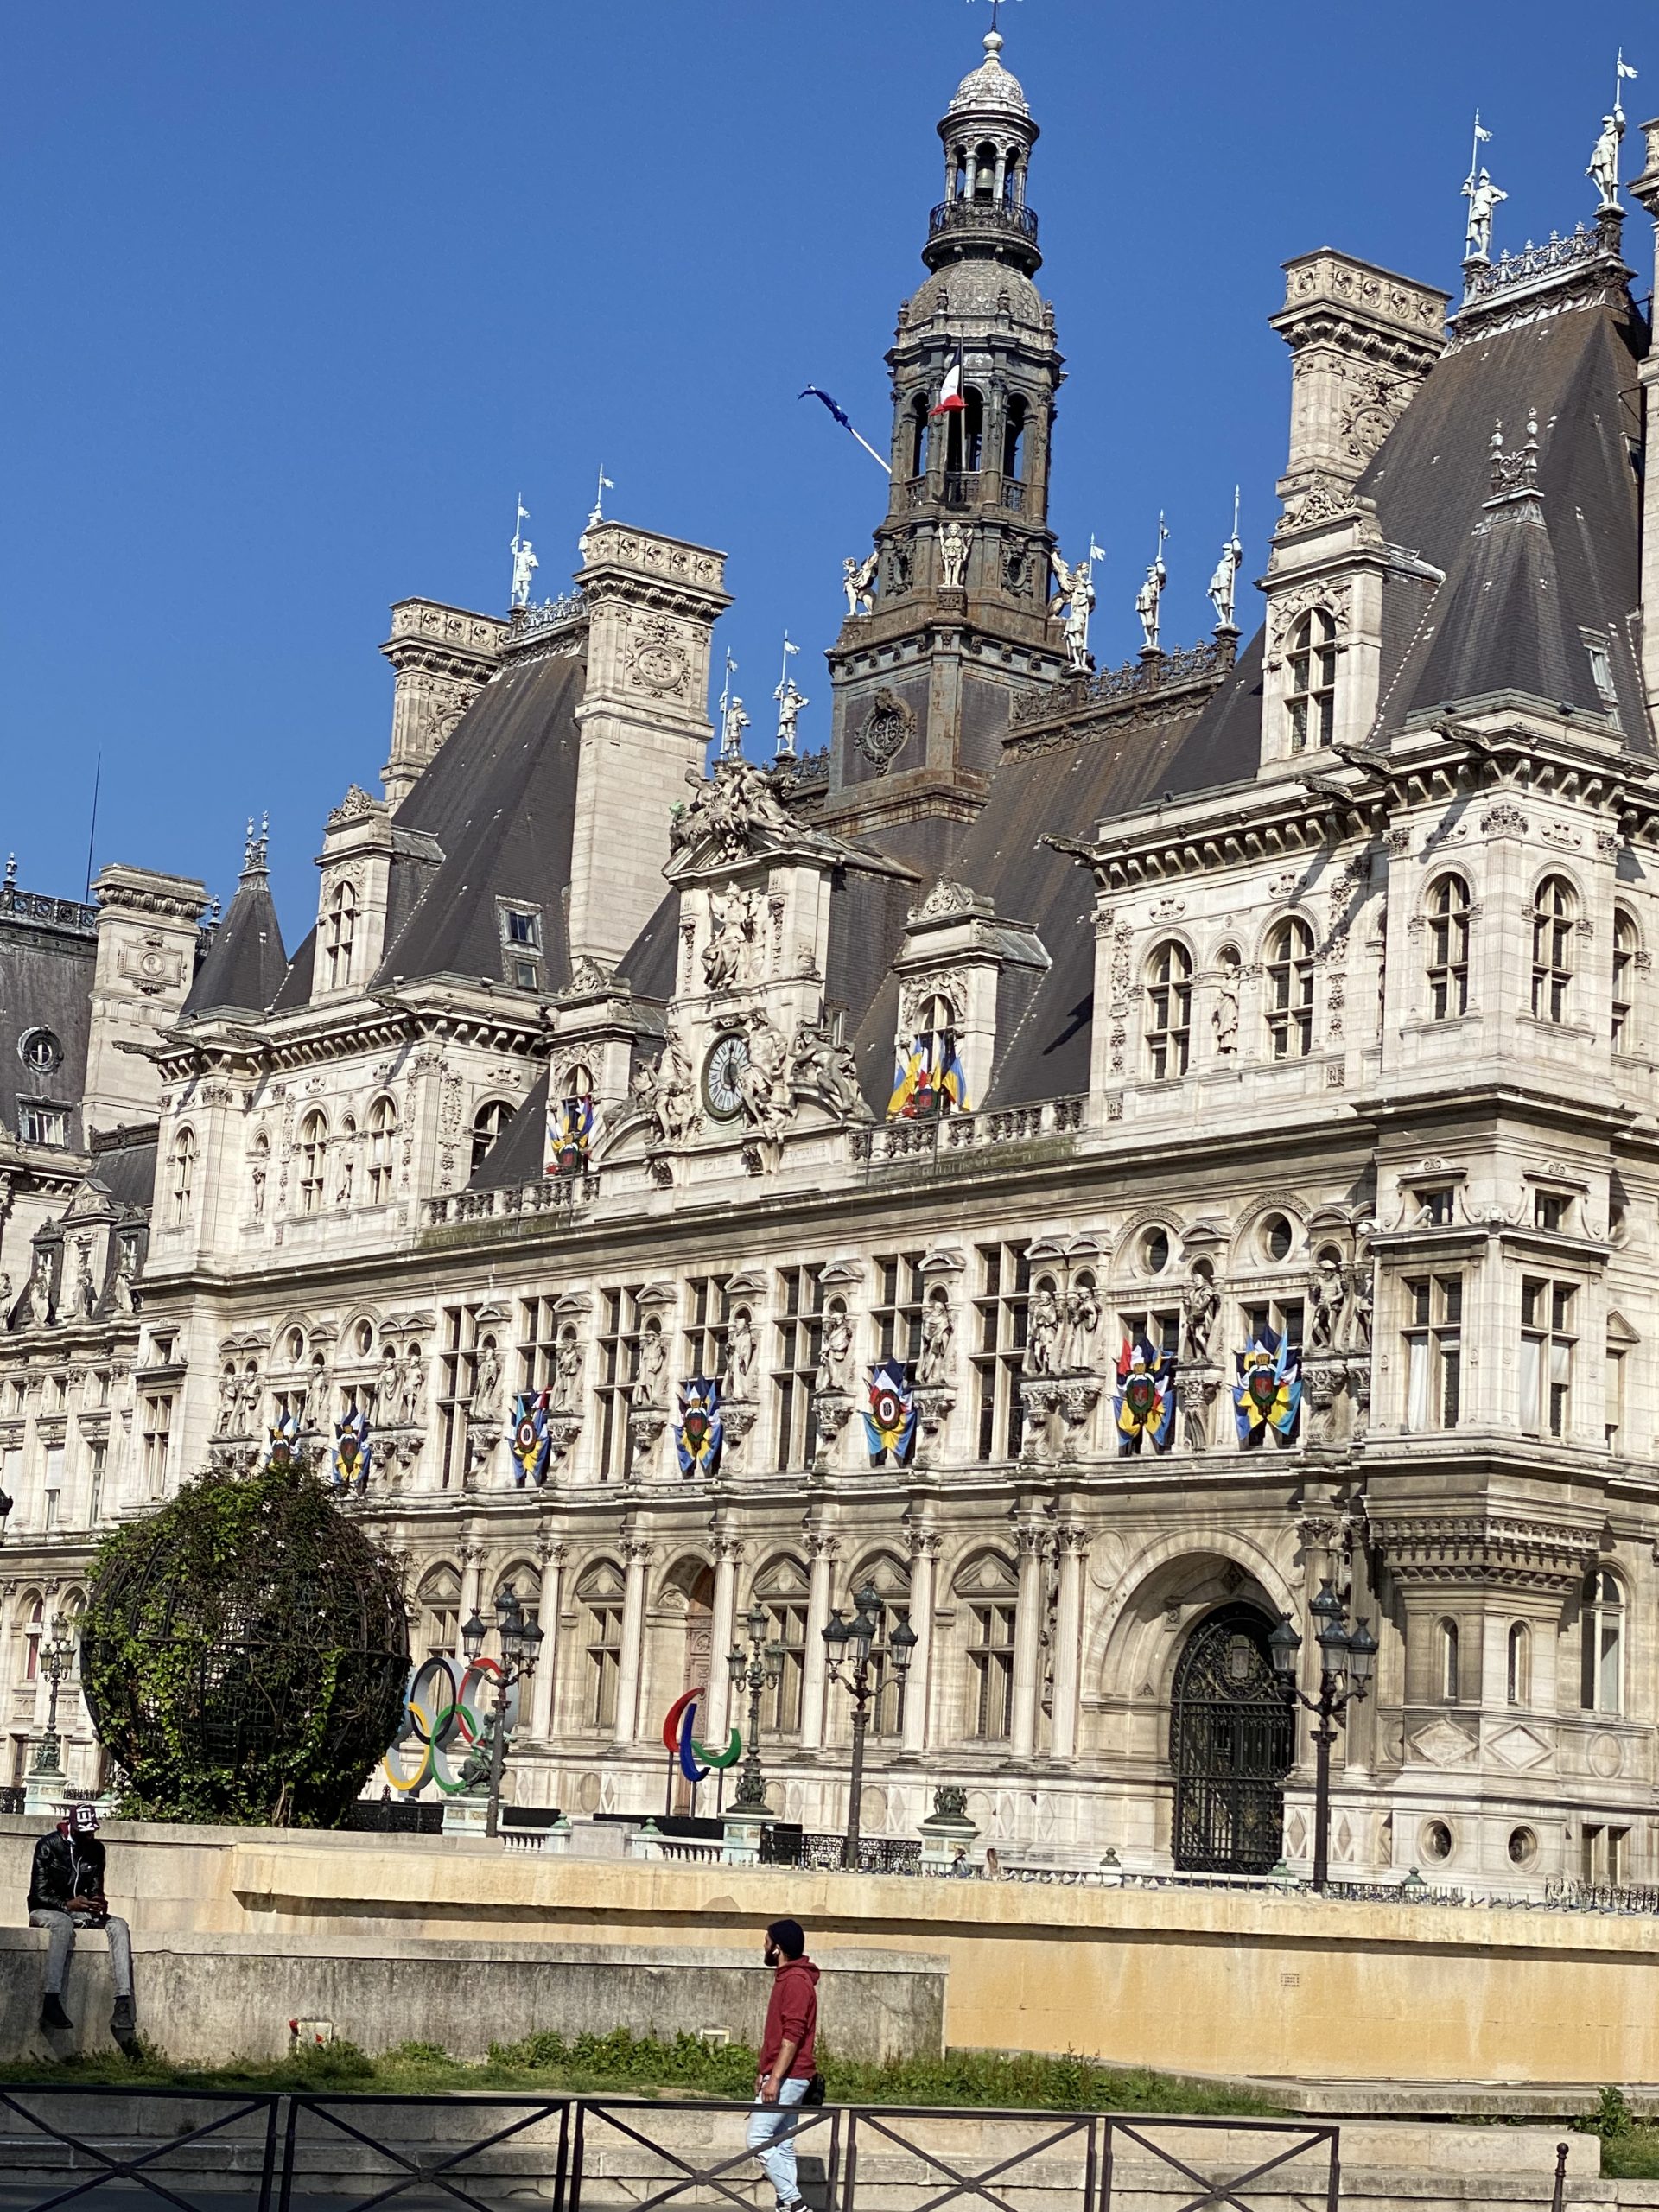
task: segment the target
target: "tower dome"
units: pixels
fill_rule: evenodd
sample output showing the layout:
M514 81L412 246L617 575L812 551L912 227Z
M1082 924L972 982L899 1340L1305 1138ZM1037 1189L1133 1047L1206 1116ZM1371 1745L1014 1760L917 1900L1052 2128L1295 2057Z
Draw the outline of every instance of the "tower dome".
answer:
M999 59L1004 41L1000 33L993 29L983 40L986 60L962 81L947 112L953 118L970 112L1011 113L1029 119L1030 111L1021 86Z

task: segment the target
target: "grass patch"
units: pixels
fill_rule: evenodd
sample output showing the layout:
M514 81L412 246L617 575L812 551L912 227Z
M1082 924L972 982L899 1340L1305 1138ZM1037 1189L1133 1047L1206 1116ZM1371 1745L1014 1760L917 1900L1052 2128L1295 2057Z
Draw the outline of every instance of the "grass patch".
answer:
M493 2044L485 2061L469 2064L431 2044L405 2043L372 2058L349 2042L302 2049L280 2062L232 2060L213 2069L181 2067L146 2041L132 2060L115 2051L54 2063L19 2063L0 2069L0 2081L99 2086L396 2093L440 2095L448 2091L525 2089L544 2093L664 2094L747 2101L753 2097L757 2054L743 2044L713 2045L684 2033L667 2042L618 2030L604 2035L536 2035L512 2044ZM821 2060L831 2101L874 2105L1118 2111L1228 2116L1274 2116L1285 2108L1267 2096L1139 2069L1117 2069L1083 2057L960 2051L944 2057L874 2063L840 2060L825 2051Z

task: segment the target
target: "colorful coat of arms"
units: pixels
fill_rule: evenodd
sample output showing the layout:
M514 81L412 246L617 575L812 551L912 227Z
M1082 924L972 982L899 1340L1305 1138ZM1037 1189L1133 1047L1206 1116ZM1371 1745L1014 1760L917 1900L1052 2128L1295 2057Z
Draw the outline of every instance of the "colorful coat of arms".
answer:
M519 1393L513 1400L513 1415L510 1443L516 1470L515 1483L520 1488L529 1480L539 1488L545 1484L550 1450L547 1418L550 1394L544 1391Z
M296 1413L284 1413L268 1432L268 1443L264 1463L267 1470L282 1471L296 1465L298 1459L299 1420Z
M587 1173L594 1122L594 1103L591 1096L584 1095L550 1101L548 1112L545 1172L552 1176L571 1176Z
M927 1119L945 1112L963 1112L969 1109L965 1076L951 1032L943 1031L918 1034L908 1050L901 1048L896 1062L893 1087L887 1109L888 1118Z
M712 1477L718 1471L723 1444L723 1429L718 1383L713 1378L694 1377L681 1384L678 1392L679 1419L676 1425L676 1443L681 1470L683 1475Z
M1269 1327L1260 1328L1245 1351L1236 1355L1237 1382L1233 1392L1238 1440L1246 1448L1261 1447L1269 1429L1282 1446L1294 1442L1298 1426L1302 1390L1300 1346L1289 1344Z
M913 1450L917 1424L915 1395L901 1362L890 1357L869 1368L863 1418L872 1467L908 1465Z
M366 1490L372 1460L371 1427L366 1414L353 1403L336 1426L333 1458L334 1487L363 1495Z
M1176 1408L1173 1384L1178 1363L1173 1352L1154 1349L1145 1338L1124 1341L1116 1368L1116 1421L1121 1456L1136 1453L1145 1445L1160 1452L1168 1450L1173 1438Z

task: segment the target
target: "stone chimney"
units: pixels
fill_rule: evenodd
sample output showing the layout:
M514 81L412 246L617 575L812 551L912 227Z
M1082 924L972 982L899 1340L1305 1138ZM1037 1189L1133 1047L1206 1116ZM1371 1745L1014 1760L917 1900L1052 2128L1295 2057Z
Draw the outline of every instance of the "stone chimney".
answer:
M391 636L380 648L396 671L391 748L381 778L386 803L395 811L495 669L507 622L422 599L410 599L393 606Z
M1270 321L1294 354L1290 443L1287 469L1277 487L1291 525L1314 519L1322 500L1342 504L1446 346L1445 322L1451 296L1324 247L1284 264L1287 280L1285 308ZM1304 512L1311 499L1316 514Z
M99 910L86 1072L83 1098L83 1127L87 1135L155 1118L160 1095L159 1077L146 1049L176 1020L196 972L199 924L207 905L206 887L198 880L113 863L103 868L92 889Z
M686 771L702 771L712 734L707 703L713 625L731 601L723 587L723 553L607 521L594 524L581 539L584 564L576 575L588 627L584 695L576 713L581 735L570 880L569 944L572 962L587 957L612 964L628 949L664 896L671 806L689 799Z

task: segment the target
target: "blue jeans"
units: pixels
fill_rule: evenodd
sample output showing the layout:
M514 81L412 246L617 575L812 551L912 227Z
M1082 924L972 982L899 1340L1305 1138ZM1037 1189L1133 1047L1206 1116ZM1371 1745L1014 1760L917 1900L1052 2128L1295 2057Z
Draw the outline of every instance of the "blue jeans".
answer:
M791 2128L788 2108L800 2107L809 2084L805 2077L789 2077L780 2086L777 2104L761 2104L759 2099L747 2131L747 2148L759 2155L760 2163L774 2186L779 2204L791 2203L798 2197L797 2156L791 2133L780 2141L777 2139L785 2128Z

